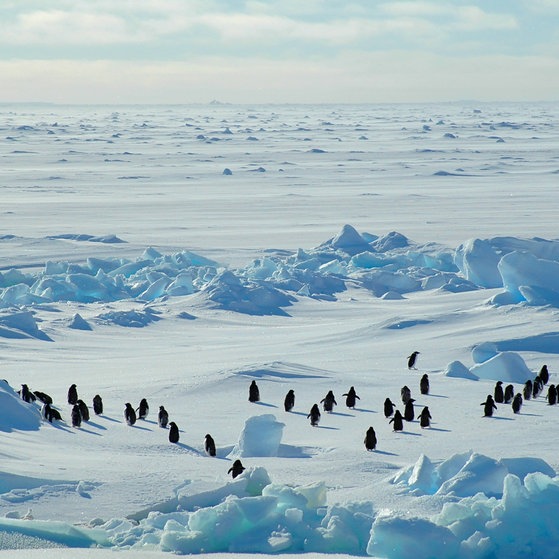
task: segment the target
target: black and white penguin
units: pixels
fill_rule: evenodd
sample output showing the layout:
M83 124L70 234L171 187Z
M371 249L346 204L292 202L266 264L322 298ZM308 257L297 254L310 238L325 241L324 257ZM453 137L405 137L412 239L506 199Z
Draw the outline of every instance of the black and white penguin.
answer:
M418 351L414 351L413 353L406 358L408 359L407 364L408 370L416 369L415 364L416 364L417 356L421 353Z
M543 384L539 376L536 376L534 380L533 379L533 384L532 397L535 398L540 394L543 388Z
M59 411L51 407L50 403L45 403L43 406L42 410L42 414L44 418L45 419L51 423L55 420L60 420L62 419L61 415Z
M497 407L492 396L488 394L486 401L480 404L480 405L484 406L484 417L492 417L493 413L493 409L497 410Z
M513 413L518 414L522 406L523 401L521 393L517 393L513 399L512 404Z
M323 405L323 410L328 413L332 412L334 405L337 405L333 392L330 390L325 397L325 398L320 401Z
M101 396L98 394L94 396L93 401L93 408L95 415L99 415L103 414L103 402Z
M44 404L47 404L52 405L53 403L53 399L47 394L43 392L39 391L33 391L34 396Z
M354 409L356 402L356 400L361 398L357 396L356 392L353 386L351 386L348 392L348 393L341 395L346 397L346 406L351 409Z
M403 418L399 410L395 410L393 418L389 421L389 423L393 423L393 430L396 431L402 431L403 429Z
M549 379L549 373L547 365L544 364L541 369L538 375L541 380L545 386L548 383Z
M308 415L307 414L307 419L310 419L311 426L316 426L319 424L320 420L321 414L319 410L318 404L314 404L311 409Z
M178 443L179 439L179 429L175 422L170 422L169 425L169 442L174 443Z
M72 409L71 416L72 426L78 428L81 426L82 419L79 405L78 404L74 404Z
M420 393L423 395L428 395L430 387L428 375L424 374L421 379L420 382Z
M371 451L376 449L377 441L377 439L375 431L373 427L369 427L366 433L364 441L365 447L367 451Z
M429 407L425 406L419 415L418 418L420 421L420 425L422 428L429 427L430 425L430 421L432 418L430 414Z
M292 410L294 406L295 401L295 397L294 390L290 389L292 390L289 390L285 397L284 402L284 408L286 412L288 412Z
M86 421L86 422L90 420L90 415L89 410L87 406L83 400L79 399L78 398L77 404L79 408L82 420L82 421Z
M209 456L215 457L216 455L216 447L215 442L211 435L206 433L204 445L205 451Z
M406 385L401 388L401 395L402 403L405 405L411 397L411 391L407 385Z
M72 384L68 389L67 400L70 405L73 405L77 403L78 397L77 388L76 384Z
M389 399L391 398L386 398L384 402L384 414L386 418L387 418L393 415L394 411L394 403Z
M232 474L233 479L240 475L245 469L245 467L244 467L239 459L235 460L232 466L228 471L228 473Z
M502 385L502 381L497 381L497 382L494 389L494 399L496 403L503 403L504 401L504 393Z
M255 381L256 380L253 380L249 388L249 402L256 402L260 401L260 398L259 389Z
M410 398L406 404L405 407L404 414L404 418L405 420L410 422L414 420L415 413L413 403L416 399Z
M159 427L163 428L167 428L168 423L169 421L169 417L168 413L162 404L160 407L159 405L158 419L158 423Z
M557 402L558 394L556 386L554 384L550 384L548 388L548 392L546 398L548 400L548 404L551 405L555 405Z
M524 400L530 400L532 395L533 385L533 384L531 380L527 380L524 386L523 392Z
M125 405L124 416L126 423L131 426L135 424L137 417L136 418L136 413L134 409L130 403L126 403Z
M36 400L36 396L31 391L28 386L27 384L22 384L19 392L22 400L23 400L28 403L34 402Z
M512 402L512 400L514 397L514 387L511 383L505 387L504 394L504 398L503 403L507 404Z
M146 419L148 415L149 411L149 406L147 401L144 397L140 402L139 406L136 410L138 419Z

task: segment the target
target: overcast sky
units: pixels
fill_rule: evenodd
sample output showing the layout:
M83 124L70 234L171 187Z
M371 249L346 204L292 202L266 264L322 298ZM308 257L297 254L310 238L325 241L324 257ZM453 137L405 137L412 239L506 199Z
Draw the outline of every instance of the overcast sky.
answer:
M234 103L330 103L421 102L456 100L505 101L559 100L559 0L251 0L0 0L0 102L37 101L68 103L206 103L212 100Z

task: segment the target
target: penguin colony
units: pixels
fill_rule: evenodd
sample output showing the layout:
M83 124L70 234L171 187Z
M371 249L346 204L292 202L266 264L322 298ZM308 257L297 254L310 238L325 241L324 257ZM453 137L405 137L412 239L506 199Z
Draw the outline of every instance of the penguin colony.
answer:
M547 365L543 365L540 371L533 380L526 381L521 392L516 392L513 385L509 384L503 388L503 381L497 381L495 385L493 395L489 394L484 402L479 405L483 407L483 417L492 417L497 409L497 404L511 404L514 415L519 413L525 401L538 398L544 391L549 381L549 373ZM405 422L411 423L418 419L421 428L427 428L431 426L432 417L428 406L424 406L417 416L411 389L405 384L400 390L400 397L404 410L403 414L389 397L385 399L383 407L384 416L395 432L403 431ZM54 407L52 397L42 391L32 391L27 384L22 384L18 393L23 401L31 404L37 401L42 403L42 416L47 422L64 421L59 410ZM90 421L89 408L83 399L79 398L76 383L68 388L67 401L70 407L70 419L72 427L80 428L83 422ZM146 420L149 413L149 405L147 399L143 398L136 409L130 402L125 404L123 414L125 423L130 426L134 426L138 420ZM169 443L177 444L180 439L180 431L176 423L169 420L169 415L164 406L160 404L157 419L158 427L167 430ZM363 443L367 452L376 450L378 442L375 430L372 426L367 429ZM324 413L330 414L337 404L334 393L331 389L320 402ZM355 410L355 405L360 398L355 389L352 385L343 395L347 409ZM549 406L559 404L559 385L549 384L545 398ZM319 404L315 403L306 416L313 428L319 426L321 415ZM210 434L205 434L204 449L208 456L213 457L217 455L216 443ZM249 389L248 401L252 403L260 403L260 391L256 381L252 380ZM295 406L295 392L290 388L284 399L284 412L291 412ZM429 396L430 386L428 374L423 374L419 383L419 391L422 396ZM238 458L227 472L234 478L241 474L246 469ZM100 395L96 394L92 401L93 412L97 415L103 415L103 401ZM419 351L414 351L407 359L408 370L416 370L415 364Z

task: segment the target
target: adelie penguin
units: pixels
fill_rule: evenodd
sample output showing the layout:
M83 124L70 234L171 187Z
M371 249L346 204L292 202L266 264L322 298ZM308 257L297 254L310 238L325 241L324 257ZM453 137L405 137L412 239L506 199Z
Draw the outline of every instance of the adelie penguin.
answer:
M68 389L67 400L70 405L73 405L77 403L78 397L77 388L76 384L72 384Z
M239 459L235 460L231 468L228 470L228 474L231 474L233 479L239 476L245 469L245 467L244 467Z
M284 402L284 408L286 412L290 412L293 409L295 401L295 397L294 390L290 389L292 390L289 390L285 397Z
M504 403L506 404L511 403L513 398L514 398L514 387L511 383L505 387L504 396Z
M421 353L418 351L413 351L412 354L407 357L407 364L408 370L416 369L415 365L417 360L417 356Z
M416 401L412 398L410 398L406 404L405 407L404 414L404 418L405 420L410 422L414 420L415 413L413 403Z
M524 386L523 391L524 400L530 400L532 395L533 385L533 384L531 380L527 380Z
M522 406L523 401L521 393L517 393L513 399L512 404L513 413L518 414Z
M357 395L355 390L353 386L351 386L348 392L348 393L341 395L346 397L346 405L349 409L353 409L355 408L356 400L361 398Z
M311 426L316 426L319 424L321 415L319 408L317 404L314 404L311 409L308 415L307 414L307 419L310 419Z
M149 411L149 406L147 401L144 397L140 402L139 406L136 410L138 419L142 419L142 420L147 418Z
M539 376L536 376L533 382L533 384L532 397L535 398L539 395L543 388L543 384Z
M325 398L320 401L323 405L323 410L328 413L332 412L334 405L337 405L334 395L332 391L329 391L325 397Z
M393 430L396 431L402 431L403 429L403 418L399 410L396 410L393 417L389 422L389 423L393 423Z
M158 424L160 428L167 428L167 427L169 421L169 417L168 413L162 404L159 408L158 417Z
M137 419L135 410L134 409L130 403L126 403L125 405L124 416L126 423L131 426L135 424Z
M51 423L55 420L62 420L61 413L60 415L59 411L51 407L50 403L45 403L43 407L42 414L45 419Z
M249 402L255 403L260 401L260 398L259 389L255 381L256 380L253 380L249 388Z
M384 402L384 414L386 418L387 418L393 415L394 411L394 403L389 399L391 398L386 398Z
M21 399L28 403L35 402L36 398L36 397L29 389L27 384L22 384L21 386L20 393Z
M95 415L99 415L103 414L103 402L101 396L98 394L94 396L93 401L93 408Z
M548 400L548 404L550 405L554 405L557 403L558 395L557 389L555 385L554 384L550 384L548 388L548 392L546 398Z
M44 404L48 404L51 405L53 404L53 399L47 394L43 392L39 391L33 391L34 396Z
M403 386L401 389L401 399L403 404L405 405L411 397L411 391L408 386Z
M82 420L80 409L78 404L74 404L72 410L71 415L72 427L80 428Z
M538 375L542 381L545 386L548 383L549 379L549 373L547 365L544 364L541 369Z
M208 456L215 457L216 455L216 447L215 442L214 440L210 434L206 434L204 443L204 447L205 451Z
M488 395L486 401L480 404L480 405L484 406L484 417L492 417L494 408L496 411L497 407L494 401L493 397L490 395Z
M427 374L424 374L421 379L420 382L420 393L423 395L428 395L430 390L429 379Z
M504 401L504 393L502 385L502 381L497 381L497 382L494 389L494 399L496 403L503 403Z
M170 422L169 425L169 442L172 443L178 443L179 441L179 431L178 427L175 422Z
M367 451L371 451L376 449L377 441L377 439L375 431L373 427L369 427L366 433L364 441L365 447Z
M90 419L89 409L88 408L84 401L80 399L78 399L77 404L79 408L82 420L83 421L89 421Z
M429 427L430 425L430 421L432 418L430 414L429 407L425 406L418 417L420 421L420 425L422 428Z

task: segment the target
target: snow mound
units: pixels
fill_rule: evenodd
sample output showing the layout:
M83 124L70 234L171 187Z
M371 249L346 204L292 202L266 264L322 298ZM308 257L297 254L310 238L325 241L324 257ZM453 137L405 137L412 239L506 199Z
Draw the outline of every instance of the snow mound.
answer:
M459 361L453 361L448 365L443 374L446 376L456 378L462 378L472 380L479 380L477 376L471 373L469 368Z
M0 316L0 337L16 339L34 338L47 341L53 341L46 333L39 329L36 319L31 311L24 311L22 312L15 312L12 314L5 314Z
M41 416L38 407L33 404L25 402L21 399L17 392L4 380L0 380L0 408L2 412L0 415L0 431L6 432L10 432L14 430L39 430L41 423Z
M486 360L471 367L470 372L478 378L483 379L523 384L528 380L533 378L534 374L527 366L523 359L519 354L512 352L501 352Z
M68 325L68 327L72 329L83 330L92 330L91 326L79 313L75 313Z
M143 310L111 311L101 314L96 317L96 321L102 324L109 325L116 325L124 327L129 327L140 328L146 326L151 323L160 320L160 318L154 310L148 308Z
M278 452L280 447L283 431L285 425L277 420L273 414L265 414L263 415L250 417L246 421L237 443L231 452L229 456L240 457L269 457L278 456Z

